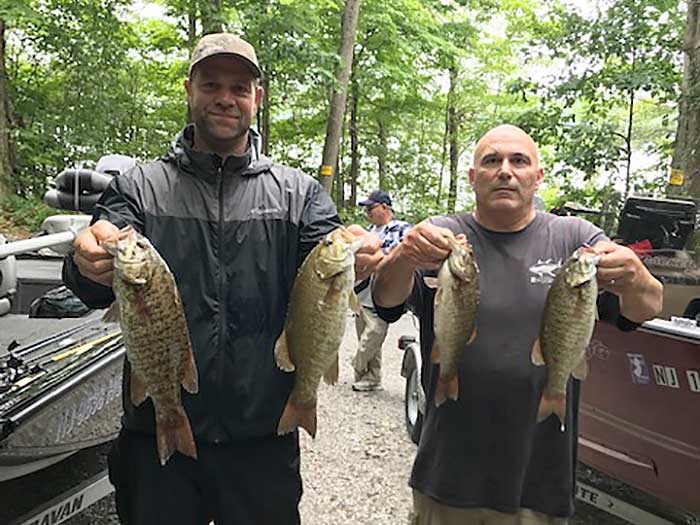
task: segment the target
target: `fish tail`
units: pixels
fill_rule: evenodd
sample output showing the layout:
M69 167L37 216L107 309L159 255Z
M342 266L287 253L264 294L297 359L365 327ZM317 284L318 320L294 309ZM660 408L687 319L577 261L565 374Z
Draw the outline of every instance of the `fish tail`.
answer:
M435 397L435 405L439 406L448 399L456 401L459 395L459 384L458 375L456 374L445 378L440 377L436 386Z
M312 438L315 438L317 427L317 422L316 403L304 405L295 402L290 399L287 403L279 422L277 431L278 435L283 435L291 432L300 427L304 428Z
M165 410L156 406L156 433L158 453L161 465L165 465L174 452L178 451L184 455L197 459L197 451L189 420L182 405L169 410Z
M566 393L556 394L552 394L545 391L542 396L538 410L537 421L539 422L543 421L551 415L556 414L561 422L562 430L565 426L566 414Z

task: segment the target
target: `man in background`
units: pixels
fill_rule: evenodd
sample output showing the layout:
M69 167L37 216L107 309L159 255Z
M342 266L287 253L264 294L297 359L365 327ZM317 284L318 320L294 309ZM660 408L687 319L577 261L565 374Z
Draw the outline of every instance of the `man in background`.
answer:
M388 323L378 316L372 302L369 283L370 277L358 284L355 290L362 308L360 313L356 315L356 328L358 339L358 349L353 361L353 365L355 372L355 381L352 387L355 391L366 392L381 389L381 374L382 346L388 330ZM364 207L370 224L369 232L379 236L383 253L386 254L398 245L405 233L411 227L408 223L394 219L391 196L387 192L380 190L374 190L365 201L358 203Z

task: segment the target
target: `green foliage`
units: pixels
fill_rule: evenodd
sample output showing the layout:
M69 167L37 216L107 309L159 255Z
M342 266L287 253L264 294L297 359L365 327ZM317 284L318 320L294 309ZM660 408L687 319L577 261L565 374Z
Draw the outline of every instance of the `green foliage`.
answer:
M358 87L357 135L359 142L358 196L378 187L379 163L383 163L384 187L393 194L398 216L412 222L446 211L449 163L444 145L447 102L454 106L459 123L458 210L474 206L466 175L472 149L479 137L494 125L510 121L528 130L539 144L547 175L543 197L548 208L570 199L591 207L609 206L613 218L629 150L626 143L630 103L634 99L631 151L655 158L655 164L632 174L632 191L655 194L661 191L673 140L682 56L683 6L679 0L589 0L593 10L585 13L567 3L527 0L363 0L355 49L353 81ZM254 44L265 76L271 124L270 148L273 158L315 175L320 162L331 90L334 82L342 5L341 0L245 0L221 3L221 10L214 13L212 0L159 0L168 17L139 19L130 0L0 0L0 16L7 24L7 68L13 114L12 135L16 144L15 192L31 199L42 195L48 180L67 167L93 162L106 153L122 153L146 160L162 154L187 118L183 85L189 51L204 31L217 25L242 35ZM346 174L345 198L349 196L350 139L347 130L341 148L340 169ZM347 222L366 223L362 210L349 201L339 206ZM460 72L448 95L449 68Z
M539 79L526 77L510 85L510 89L524 98L538 97L541 103L521 115L517 122L529 129L549 154L554 176L568 180L565 186L572 187L573 180L580 175L597 189L597 202L604 202L606 191L596 180L605 180L605 184L618 189L623 185L628 158L635 152L659 157L657 177L665 172L670 153L669 144L675 128L673 118L681 73L681 46L683 23L682 3L677 0L613 0L588 3L598 11L587 14L557 3L552 4L544 15L521 17L532 36L528 58L557 65L558 74ZM659 186L643 182L655 175L639 171L631 174L631 188L655 191Z
M23 230L27 232L36 232L47 217L62 213L44 204L39 198L26 198L16 195L11 195L4 202L0 204L0 229L8 228Z

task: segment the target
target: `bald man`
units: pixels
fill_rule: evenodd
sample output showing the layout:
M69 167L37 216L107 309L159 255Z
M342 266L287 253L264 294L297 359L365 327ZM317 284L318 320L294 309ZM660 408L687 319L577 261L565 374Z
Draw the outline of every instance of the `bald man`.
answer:
M389 323L399 318L409 304L421 319L420 336L423 358L422 381L428 401L419 446L410 481L414 496L414 525L497 525L566 524L574 509L579 382L570 381L564 432L556 416L537 424L536 415L546 376L545 368L531 365L530 352L538 335L549 282L536 266L543 261L563 261L583 244L589 244L601 255L597 276L600 288L618 297L620 314L614 321L620 329L629 330L661 312L663 288L632 251L609 241L600 229L577 217L561 217L536 211L532 202L543 177L535 143L522 129L505 124L489 131L477 144L468 177L477 201L474 212L431 218L410 229L399 246L387 256L372 291L379 315ZM424 285L423 275L434 275L449 253L448 240L466 236L473 246L479 268L480 301L477 317L477 336L464 353L459 366L459 399L435 407L434 398L438 368L429 361L433 342L433 290Z

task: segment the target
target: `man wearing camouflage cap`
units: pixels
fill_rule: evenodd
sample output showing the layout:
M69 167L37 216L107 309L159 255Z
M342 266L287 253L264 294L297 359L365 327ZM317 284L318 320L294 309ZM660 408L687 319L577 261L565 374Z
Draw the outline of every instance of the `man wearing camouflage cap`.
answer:
M199 391L195 396L182 390L182 400L197 445L197 460L176 452L163 467L159 464L154 433L154 409L150 399L135 407L130 398L130 366L125 363L122 430L109 456L110 479L116 489L116 504L121 523L132 525L207 525L212 520L219 525L298 525L301 487L298 433L277 436L277 425L293 384L293 376L276 368L272 349L283 327L289 293L299 265L315 245L341 223L334 205L316 180L298 171L275 163L259 152L259 136L250 126L263 94L259 82L261 72L253 46L235 35L220 33L203 36L193 51L185 84L192 122L177 135L168 154L156 161L140 165L113 180L95 208L92 226L78 236L64 266L64 280L90 307L101 308L112 303L112 259L100 246L100 241L115 235L122 226L130 225L150 239L173 272L182 298L199 376ZM359 278L372 272L382 256L378 239L370 235L355 258ZM354 225L348 229L364 236L364 228Z

